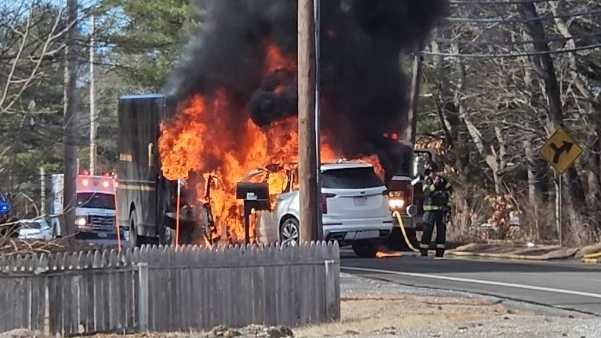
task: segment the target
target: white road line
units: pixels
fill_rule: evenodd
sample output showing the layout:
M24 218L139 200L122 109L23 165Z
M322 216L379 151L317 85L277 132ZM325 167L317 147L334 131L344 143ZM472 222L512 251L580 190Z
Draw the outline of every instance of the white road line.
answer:
M388 274L403 276L423 278L459 282L478 284L496 286L522 289L554 293L558 293L572 295L595 298L601 299L601 294L592 293L561 289L543 287L510 283L499 282L483 280L471 279L446 276L428 274L414 273L401 272L377 269L349 267L341 266L342 270Z

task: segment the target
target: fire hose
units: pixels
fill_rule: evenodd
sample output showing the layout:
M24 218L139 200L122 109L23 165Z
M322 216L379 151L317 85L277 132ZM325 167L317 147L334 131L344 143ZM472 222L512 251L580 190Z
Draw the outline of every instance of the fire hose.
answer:
M399 211L394 211L393 215L394 215L398 222L400 226L402 235L404 240L407 245L408 248L414 252L419 252L412 244L407 235L405 228L404 223L400 214Z
M601 263L601 252L597 252L599 253L594 253L585 255L582 260L583 260L584 263L593 264Z

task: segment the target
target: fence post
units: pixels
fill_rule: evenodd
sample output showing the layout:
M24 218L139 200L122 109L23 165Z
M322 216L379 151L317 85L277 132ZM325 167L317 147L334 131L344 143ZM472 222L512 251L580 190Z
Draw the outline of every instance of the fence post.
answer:
M138 329L143 332L148 330L149 316L149 270L148 263L138 263L138 312L137 310L138 318Z
M325 280L326 282L325 289L326 320L331 321L336 321L340 320L340 304L339 281L339 266L337 260L325 260L324 264L325 266Z
M43 332L46 336L50 336L53 332L51 332L51 324L50 301L50 278L44 277L40 279L44 286L43 291L44 289L44 296L43 294L44 299L43 304L44 304L43 325Z

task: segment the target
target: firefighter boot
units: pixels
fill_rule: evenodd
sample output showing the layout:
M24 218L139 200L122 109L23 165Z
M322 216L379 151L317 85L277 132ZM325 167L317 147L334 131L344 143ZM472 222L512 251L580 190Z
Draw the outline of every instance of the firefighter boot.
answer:
M428 249L420 249L421 256L423 257L427 257L428 255Z
M444 257L445 249L443 249L437 248L436 251L436 256L437 258L441 258Z

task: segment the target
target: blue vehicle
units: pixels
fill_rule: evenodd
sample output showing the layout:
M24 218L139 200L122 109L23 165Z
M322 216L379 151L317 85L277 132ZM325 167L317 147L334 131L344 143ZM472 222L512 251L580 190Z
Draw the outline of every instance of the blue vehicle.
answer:
M0 193L0 238L8 236L12 237L16 237L15 225L6 225L14 220L10 216L11 209L12 209L11 205L9 201L4 194Z
M9 201L8 200L5 195L0 193L0 218L4 218L7 217L11 210L11 206Z

